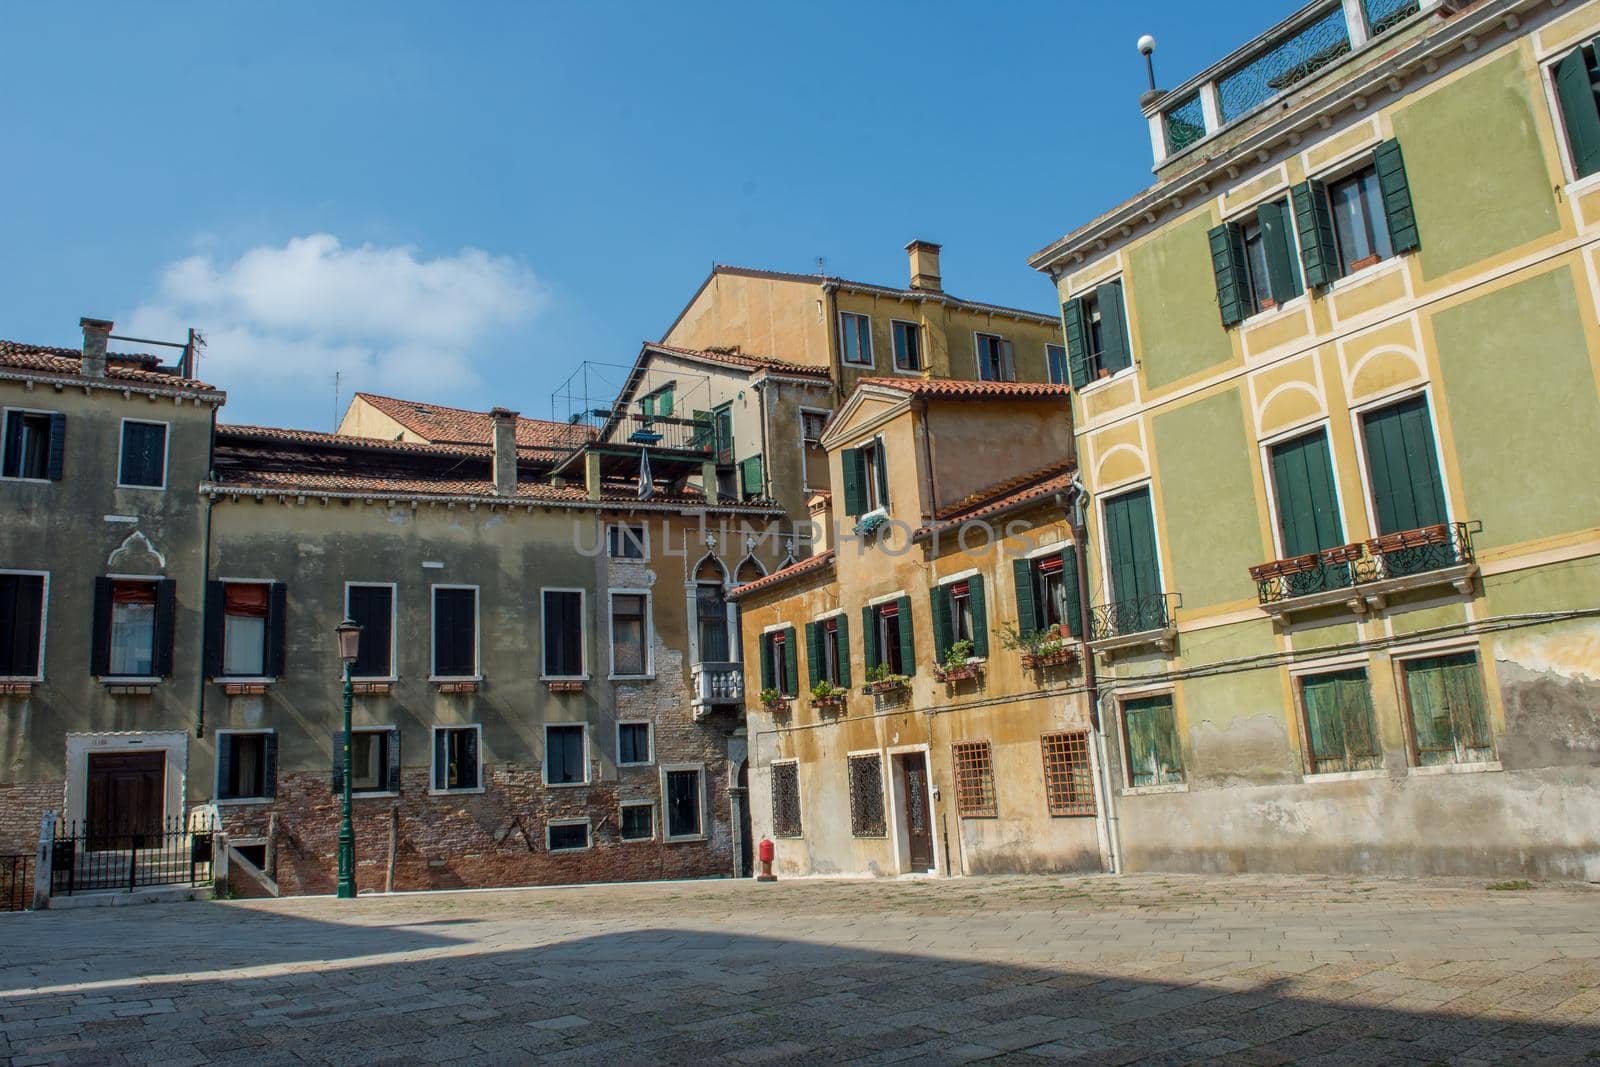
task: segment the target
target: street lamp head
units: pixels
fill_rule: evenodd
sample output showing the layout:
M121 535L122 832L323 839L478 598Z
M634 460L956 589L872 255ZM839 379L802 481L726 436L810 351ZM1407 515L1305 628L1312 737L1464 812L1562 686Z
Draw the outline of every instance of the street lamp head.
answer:
M338 640L339 658L347 665L353 664L358 657L359 641L362 627L352 619L347 617L336 626L335 631Z

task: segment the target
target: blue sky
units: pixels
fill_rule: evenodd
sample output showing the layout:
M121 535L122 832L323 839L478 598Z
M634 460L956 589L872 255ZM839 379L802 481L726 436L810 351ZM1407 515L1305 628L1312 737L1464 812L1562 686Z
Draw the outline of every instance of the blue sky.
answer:
M942 241L946 289L964 296L1047 311L1054 305L1047 281L1024 264L1029 253L1149 184L1149 136L1136 104L1145 79L1134 41L1153 32L1159 81L1174 85L1293 10L1284 2L908 4L320 4L6 5L2 18L9 44L2 115L9 151L0 282L0 337L76 346L79 315L113 316L123 330L177 337L191 324L211 338L202 374L231 392L224 419L327 429L334 418L334 370L353 388L483 408L501 404L549 418L552 392L582 360L629 363L642 339L657 339L715 262L810 271L903 285L908 239Z

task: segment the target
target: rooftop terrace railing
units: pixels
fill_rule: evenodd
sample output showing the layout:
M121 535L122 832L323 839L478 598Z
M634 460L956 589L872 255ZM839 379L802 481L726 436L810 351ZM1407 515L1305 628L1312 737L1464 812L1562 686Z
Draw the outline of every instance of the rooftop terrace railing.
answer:
M1198 77L1166 95L1167 103L1150 116L1157 165L1259 108L1364 44L1400 25L1440 0L1317 0Z

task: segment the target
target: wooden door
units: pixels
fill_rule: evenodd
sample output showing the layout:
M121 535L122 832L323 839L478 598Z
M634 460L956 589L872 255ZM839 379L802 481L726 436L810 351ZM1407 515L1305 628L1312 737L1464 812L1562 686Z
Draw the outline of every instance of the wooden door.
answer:
M909 866L912 871L925 872L934 870L933 836L931 831L926 760L921 754L897 757L901 778L901 793L904 799L902 819L909 847Z
M88 759L87 832L94 836L147 835L153 846L162 829L164 806L165 753L161 751L90 754ZM127 847L126 844L108 844L107 847Z

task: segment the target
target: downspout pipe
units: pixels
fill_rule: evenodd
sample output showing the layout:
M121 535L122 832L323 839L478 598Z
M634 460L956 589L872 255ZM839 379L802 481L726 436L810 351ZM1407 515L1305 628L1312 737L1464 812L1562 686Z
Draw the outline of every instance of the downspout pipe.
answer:
M215 495L208 493L204 523L202 561L200 572L199 597L197 602L201 605L202 629L204 633L211 568L211 552ZM195 732L196 739L205 737L205 694L206 690L205 659L203 653L198 664L196 689ZM215 404L212 408L208 442L207 481L215 481L215 454L217 410Z

